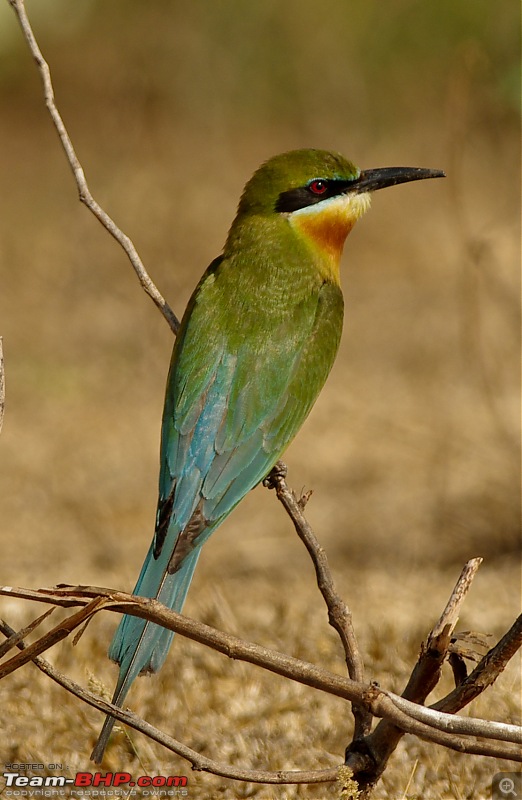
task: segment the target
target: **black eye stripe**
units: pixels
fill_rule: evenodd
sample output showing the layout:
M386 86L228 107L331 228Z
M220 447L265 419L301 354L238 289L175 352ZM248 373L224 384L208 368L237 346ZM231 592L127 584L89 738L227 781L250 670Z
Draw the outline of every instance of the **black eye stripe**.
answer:
M354 181L343 179L328 179L318 178L310 181L307 185L287 190L280 193L275 205L275 211L281 213L290 213L299 209L316 204L328 198L337 196L344 193ZM321 190L324 184L325 189L319 192L313 188L320 184Z

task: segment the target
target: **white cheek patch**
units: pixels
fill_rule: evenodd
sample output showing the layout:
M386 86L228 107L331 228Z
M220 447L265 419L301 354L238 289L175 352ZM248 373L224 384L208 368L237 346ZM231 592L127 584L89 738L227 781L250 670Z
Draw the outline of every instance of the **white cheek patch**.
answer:
M353 195L347 195L346 198L347 199L351 210L353 214L357 219L369 210L371 203L371 194L367 192Z
M327 198L316 203L299 209L290 213L289 217L319 216L325 214L336 216L343 217L347 220L355 222L370 208L371 202L371 194L367 193L349 193Z

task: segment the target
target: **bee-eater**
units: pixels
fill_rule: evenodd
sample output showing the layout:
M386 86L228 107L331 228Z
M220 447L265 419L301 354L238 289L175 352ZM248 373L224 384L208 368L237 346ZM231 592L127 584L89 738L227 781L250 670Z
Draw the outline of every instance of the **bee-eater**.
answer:
M339 154L314 149L302 149L275 156L260 167L246 185L221 256L215 259L201 278L187 306L173 350L167 385L161 432L159 489L155 533L133 593L155 598L179 613L182 608L202 546L251 488L264 479L298 431L310 411L332 367L340 341L343 318L343 299L340 285L339 264L345 239L359 217L369 208L371 192L400 183L444 176L442 171L417 168L381 168L362 171ZM112 703L121 705L133 681L141 673L156 672L162 666L174 635L171 631L133 616L123 616L108 653L121 668ZM100 763L115 719L108 715L91 757Z

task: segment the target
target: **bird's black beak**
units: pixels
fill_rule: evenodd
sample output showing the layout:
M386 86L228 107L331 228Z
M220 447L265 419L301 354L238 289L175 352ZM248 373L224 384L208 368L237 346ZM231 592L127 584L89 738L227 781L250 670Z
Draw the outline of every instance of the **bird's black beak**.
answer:
M365 170L361 172L359 177L351 182L350 190L359 193L372 192L390 186L396 185L402 183L431 178L445 177L445 173L440 170L436 170L413 167L387 167Z

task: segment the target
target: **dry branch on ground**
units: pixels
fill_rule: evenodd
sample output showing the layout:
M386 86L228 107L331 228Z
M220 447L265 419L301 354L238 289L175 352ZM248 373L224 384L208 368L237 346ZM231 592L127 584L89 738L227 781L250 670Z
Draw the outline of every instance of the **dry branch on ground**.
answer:
M470 675L433 709L422 705L440 679L443 664L450 650L459 612L482 560L476 557L465 565L440 617L421 646L419 657L401 698L377 685L335 675L320 667L235 637L174 612L156 601L97 587L59 586L49 590L31 590L0 587L0 594L66 607L80 606L80 610L63 620L34 643L26 647L23 640L38 627L48 614L42 616L18 633L4 623L2 629L7 638L2 651L17 647L21 651L0 665L0 679L30 661L80 699L128 724L189 761L194 768L237 780L270 783L310 783L336 780L336 770L289 772L241 769L211 761L129 712L124 711L87 691L57 672L40 657L43 652L78 629L82 632L86 623L102 609L134 615L153 621L233 658L249 662L290 679L350 701L355 719L363 721L365 727L355 725L353 739L347 748L345 761L364 796L368 796L385 769L389 759L403 735L408 732L420 738L457 751L521 761L522 730L516 726L484 720L458 717L453 715L493 683L522 643L522 618L518 619L496 646L490 649ZM350 672L354 671L354 664L362 665L349 610L336 592L326 557L303 513L304 502L297 499L286 483L286 467L278 463L266 482L276 493L306 546L316 567L319 587L327 606L329 619L342 641ZM381 718L372 733L371 726L373 717Z

